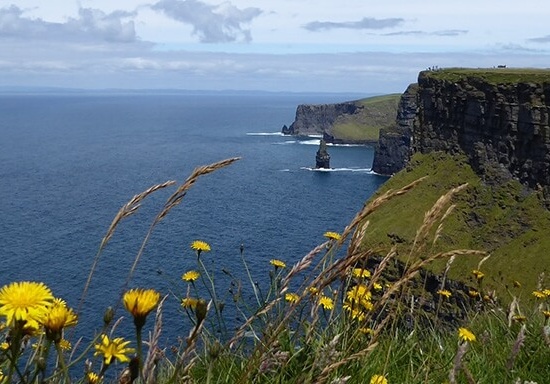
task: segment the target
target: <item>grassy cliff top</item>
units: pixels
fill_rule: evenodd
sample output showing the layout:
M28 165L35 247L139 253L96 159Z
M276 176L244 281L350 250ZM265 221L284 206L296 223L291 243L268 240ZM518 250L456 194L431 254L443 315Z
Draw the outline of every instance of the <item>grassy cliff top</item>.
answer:
M378 140L380 129L392 125L395 121L398 105L401 94L389 94L386 95L371 97L355 101L356 104L364 107L361 112L353 115L348 115L340 116L335 123L332 129L332 134L339 139L346 141L359 141L363 140L374 141Z
M472 78L479 78L493 84L536 83L541 83L550 82L550 69L520 68L447 68L434 71L423 71L420 76L425 76L437 79L455 82Z
M408 167L387 181L378 193L378 195L389 189L398 189L423 176L429 176L410 192L391 200L373 213L369 219L371 223L366 235L365 246L387 250L396 239L400 256L404 261L426 212L431 208L438 198L452 188L468 182L468 189L458 194L454 202L456 207L443 223L442 232L430 252L446 251L456 249L473 249L490 252L491 256L480 268L486 275L484 282L486 288L496 290L498 297L506 301L511 297L511 292L518 295L518 288L514 287L514 281L521 282L521 293L524 300L532 300L531 292L536 289L540 273L544 272L547 277L550 270L550 239L547 235L547 230L550 226L550 212L543 207L540 194L535 191L527 191L519 182L511 181L503 185L491 186L485 185L468 164L466 158L440 153L415 154ZM450 278L475 285L471 271L477 268L480 258L471 256L456 257L450 271ZM434 272L440 272L444 266L444 262L434 266Z

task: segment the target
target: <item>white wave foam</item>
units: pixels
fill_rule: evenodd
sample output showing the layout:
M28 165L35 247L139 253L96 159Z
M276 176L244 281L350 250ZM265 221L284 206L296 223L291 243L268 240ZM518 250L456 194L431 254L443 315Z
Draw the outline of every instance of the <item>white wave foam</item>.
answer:
M320 139L314 139L312 140L300 140L296 141L300 144L305 145L313 145L318 146L320 143ZM365 145L359 144L343 144L327 143L327 146L336 147L360 147Z
M318 146L320 144L320 140L319 139L316 139L312 140L302 140L298 141L299 144L308 145L314 145Z
M251 133L246 133L246 135L253 136L287 136L280 132L249 132Z
M277 145L283 145L294 144L298 141L294 140L288 140L290 141L279 142L271 143Z
M309 171L318 172L352 172L365 173L372 174L376 175L377 173L373 172L371 168L358 168L354 167L350 168L320 168L304 167L300 167L300 169Z

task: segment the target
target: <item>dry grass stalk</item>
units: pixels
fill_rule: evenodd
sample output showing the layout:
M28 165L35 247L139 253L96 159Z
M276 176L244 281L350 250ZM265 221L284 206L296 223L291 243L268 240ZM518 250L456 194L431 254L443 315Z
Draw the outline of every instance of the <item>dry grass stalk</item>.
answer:
M524 343L525 339L526 326L524 323L521 327L514 344L509 357L507 361L506 368L509 372L512 371L515 361L520 350Z
M235 158L231 158L224 160L205 166L197 167L181 186L169 197L159 214L155 218L150 226L148 231L134 260L134 262L129 272L123 287L123 291L127 288L147 243L156 225L167 215L170 210L180 204L183 198L192 185L197 181L199 177L208 174L231 164L240 159L239 156Z
M162 307L165 300L167 299L168 295L167 295L162 298L157 307L154 326L153 331L150 335L148 346L148 351L146 359L143 366L143 375L145 379L145 384L153 384L155 381L155 370L157 361L159 357L159 351L158 345L162 328Z
M438 226L435 233L434 238L432 242L432 247L436 243L440 236L443 229L443 223L445 220L450 214L454 209L457 206L453 204L453 205L450 206L442 217Z
M175 181L167 181L163 183L154 185L146 190L134 196L118 211L101 242L97 253L95 257L79 302L77 313L80 313L90 284L102 251L105 246L113 235L116 228L122 220L134 214L141 206L142 201L151 194L157 191L175 184Z
M519 303L516 297L514 296L512 301L509 306L508 317L507 316L508 324L509 329L512 325L514 317L518 311L519 307Z
M336 369L353 361L362 358L370 353L375 349L378 344L376 342L371 344L367 347L363 349L358 352L353 354L330 365L324 368L319 375L313 382L316 384L322 384L326 383L329 378L331 372L332 372Z
M467 187L468 183L465 183L448 191L448 192L440 197L428 212L426 212L422 225L418 230L409 254L411 257L422 251L426 244L426 241L432 227L442 216L443 209L447 212L448 210L444 208L447 207L453 196Z
M462 360L468 348L468 343L465 342L460 344L455 357L454 361L453 366L449 374L449 380L450 384L456 384L457 382L457 377L458 373L462 367Z
M481 270L481 267L483 263L491 257L491 254L488 254L488 255L481 259L477 266L476 270Z

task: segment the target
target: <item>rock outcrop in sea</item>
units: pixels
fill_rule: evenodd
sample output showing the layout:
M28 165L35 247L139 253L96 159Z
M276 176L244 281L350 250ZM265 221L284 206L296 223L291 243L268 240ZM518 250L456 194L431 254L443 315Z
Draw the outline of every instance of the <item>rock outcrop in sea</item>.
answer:
M319 148L316 154L316 168L329 169L330 169L330 155L327 150L326 140L322 139L320 141Z
M550 75L543 81L514 81L507 78L506 71L501 74L502 81L489 80L474 73L460 72L451 80L437 72L425 71L419 74L418 83L410 86L401 98L395 128L381 131L372 169L380 174L392 174L404 168L414 152L426 153L437 151L466 154L474 170L488 182L514 178L531 187L550 185ZM510 77L518 75L511 72Z

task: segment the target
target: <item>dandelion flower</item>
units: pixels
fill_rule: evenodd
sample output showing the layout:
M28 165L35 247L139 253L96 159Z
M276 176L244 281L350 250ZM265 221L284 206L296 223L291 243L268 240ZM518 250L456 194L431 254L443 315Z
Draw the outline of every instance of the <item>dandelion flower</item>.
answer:
M438 290L437 293L438 294L443 297L448 298L450 298L452 296L451 292L445 289L441 290Z
M341 235L339 233L335 232L328 231L326 232L325 232L323 236L331 240L339 241L341 239Z
M374 330L372 328L366 327L361 327L360 329L359 327L359 332L363 333L365 335L369 336L374 334Z
M542 313L544 315L545 319L550 319L550 311L548 310L543 310Z
M388 384L388 381L385 376L376 374L372 376L370 380L370 384Z
M358 278L368 278L371 276L371 272L367 269L361 268L353 268L352 273L353 277Z
M539 299L543 299L547 296L544 293L544 292L536 290L537 291L533 291L532 294L535 298Z
M71 308L68 308L63 300L59 299L54 299L53 303L48 308L42 319L41 317L40 323L44 326L46 333L46 337L50 340L58 343L61 339L61 332L64 328L76 325L78 321L78 317Z
M59 347L60 346L62 350L70 351L72 348L72 344L66 339L61 339L59 343Z
M316 287L312 286L308 288L308 292L313 295L317 294L319 291L320 290Z
M379 283L375 282L373 285L374 290L378 290L376 291L382 290L383 286Z
M89 384L99 384L101 381L101 377L97 374L93 372L88 372L86 375L86 382Z
M347 291L346 296L349 301L353 303L357 303L365 306L367 302L370 302L372 295L365 285L359 284Z
M134 348L129 348L127 347L130 341L126 341L122 338L114 338L111 341L107 335L101 335L101 343L95 345L95 350L94 356L103 356L105 365L110 365L113 361L115 359L122 363L131 361L127 355L135 352Z
M549 295L550 297L550 289L545 289L541 292L545 293L543 294L548 297Z
M299 295L295 293L289 293L285 294L285 300L291 303L296 303L299 299Z
M343 304L343 308L347 311L348 311L352 319L355 319L361 322L366 319L366 314L360 309L353 306L348 302L347 302Z
M334 309L334 303L332 298L325 296L321 296L321 297L319 300L319 305L323 307L324 309L329 310L330 310Z
M203 241L200 240L196 240L192 242L191 247L192 249L196 251L199 256L201 252L209 252L211 249L209 244Z
M520 315L514 315L512 318L512 319L514 322L523 323L527 320L526 316Z
M458 329L458 335L460 340L466 342L471 342L476 341L476 336L469 330L465 328L462 327Z
M472 273L477 280L480 281L485 277L484 273L479 270L472 270Z
M200 273L197 271L192 270L185 272L182 276L182 280L183 280L187 282L193 282L197 280L200 276Z
M27 322L25 324L34 328L38 328L38 321L43 315L49 305L54 298L50 289L44 283L23 281L24 282L16 282L3 286L0 290L0 315L5 316L7 325L14 326L16 321Z
M185 297L187 298L182 299L181 304L183 308L188 308L195 309L197 305L198 301L198 299L189 297Z
M283 261L276 259L271 259L270 262L271 266L272 265L276 268L285 268L286 266L286 265Z
M468 295L472 298L476 298L480 296L480 295L479 291L478 291L474 289L471 289L468 291Z
M159 293L152 289L132 289L126 292L123 297L123 302L126 309L131 313L134 318L134 322L137 327L141 327L144 325L146 317L157 305L160 299L160 293Z

